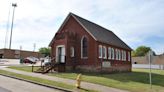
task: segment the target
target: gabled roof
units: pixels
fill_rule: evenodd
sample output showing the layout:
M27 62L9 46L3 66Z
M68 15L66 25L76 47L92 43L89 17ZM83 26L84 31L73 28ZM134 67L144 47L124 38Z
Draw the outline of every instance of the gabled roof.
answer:
M111 31L96 24L87 20L72 13L70 13L67 17L62 26L61 27L63 27L65 23L66 21L67 23L68 18L71 16L73 16L75 19L87 32L97 41L108 44L118 47L130 50L133 50L118 37ZM50 44L51 44L53 40L52 40ZM58 29L60 30L62 28Z

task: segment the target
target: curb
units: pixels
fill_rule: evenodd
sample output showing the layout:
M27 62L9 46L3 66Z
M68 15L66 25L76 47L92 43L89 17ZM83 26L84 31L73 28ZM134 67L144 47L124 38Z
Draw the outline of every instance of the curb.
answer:
M7 77L12 78L23 81L35 84L46 87L53 89L62 90L60 91L69 92L74 92L71 90L65 89L60 87L56 87L44 84L32 81L25 79L11 76L5 74L1 74L0 72L0 75Z

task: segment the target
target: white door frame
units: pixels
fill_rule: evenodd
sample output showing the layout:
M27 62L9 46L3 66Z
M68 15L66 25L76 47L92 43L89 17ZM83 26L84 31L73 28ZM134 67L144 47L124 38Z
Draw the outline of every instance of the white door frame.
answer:
M56 47L56 62L60 62L58 61L59 59L59 57L58 54L59 56L58 49L59 48L61 47L62 48L61 55L62 53L61 58L60 64L61 63L65 63L65 45L59 45L57 46Z

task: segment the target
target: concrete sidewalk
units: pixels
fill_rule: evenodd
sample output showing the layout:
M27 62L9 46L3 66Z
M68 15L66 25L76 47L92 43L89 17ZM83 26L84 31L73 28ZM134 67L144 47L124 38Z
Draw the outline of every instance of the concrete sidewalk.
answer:
M60 82L62 82L66 84L75 85L76 81L71 79L59 78L59 77L44 75L45 74L34 73L26 72L12 69L6 68L2 67L4 68L0 68L0 69L5 70L7 71L16 73L30 76L35 77L36 77L49 80ZM87 89L92 89L102 92L129 92L127 91L118 89L105 86L97 84L86 82L82 82L81 87Z

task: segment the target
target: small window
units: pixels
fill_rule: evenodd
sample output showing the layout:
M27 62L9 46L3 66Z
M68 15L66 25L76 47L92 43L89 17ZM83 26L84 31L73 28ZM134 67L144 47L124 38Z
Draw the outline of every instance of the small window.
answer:
M112 50L112 59L114 60L115 53L113 47Z
M102 58L102 45L99 45L99 58Z
M74 57L74 47L71 47L70 50L70 56L73 57Z
M108 59L111 59L111 47L108 47Z
M130 61L131 55L130 57L130 52L128 52L128 61Z
M107 53L106 48L107 47L103 46L103 50L102 51L104 60L105 59L107 58Z

